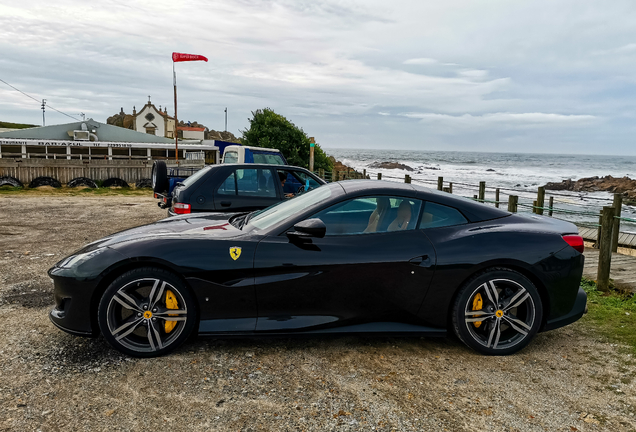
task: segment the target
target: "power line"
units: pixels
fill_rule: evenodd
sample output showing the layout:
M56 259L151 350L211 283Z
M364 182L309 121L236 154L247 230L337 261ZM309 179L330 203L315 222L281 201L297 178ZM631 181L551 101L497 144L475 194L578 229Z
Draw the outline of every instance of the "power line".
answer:
M34 97L24 92L5 81L1 79L0 80L0 81L17 91L26 96L32 99L40 104L42 103L42 101L37 99ZM52 105L46 104L47 108L51 109L57 112L73 119L79 121L79 119L63 112L51 106Z

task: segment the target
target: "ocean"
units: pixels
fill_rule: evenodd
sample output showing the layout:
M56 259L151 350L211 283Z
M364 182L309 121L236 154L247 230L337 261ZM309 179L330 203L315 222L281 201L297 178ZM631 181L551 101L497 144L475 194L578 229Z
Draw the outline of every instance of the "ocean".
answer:
M549 182L559 182L566 179L576 180L584 177L607 176L636 178L636 156L573 155L508 153L394 150L390 151L326 148L326 154L359 171L365 170L374 179L380 171L384 179L404 182L404 174L410 174L413 183L436 189L438 176L443 176L445 186L453 181L453 193L468 197L477 195L480 181L486 181L486 200L495 200L495 188L500 188L500 207L507 208L508 195L519 195L519 212L531 212L532 201L536 199L537 188ZM601 208L612 203L613 194L606 192L575 192L546 190L546 208L550 196L554 196L555 217L583 224L593 225L598 223L598 214ZM376 162L398 162L409 166L415 170L411 172L398 169L379 169L369 167ZM621 217L636 219L636 207L623 205ZM621 221L621 232L636 232L636 223Z

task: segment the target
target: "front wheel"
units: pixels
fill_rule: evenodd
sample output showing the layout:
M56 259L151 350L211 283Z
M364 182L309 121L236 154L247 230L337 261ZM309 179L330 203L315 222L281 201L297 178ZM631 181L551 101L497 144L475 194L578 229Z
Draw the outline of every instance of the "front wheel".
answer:
M173 350L186 340L195 327L197 318L194 298L181 280L173 274L163 269L148 267L127 271L111 283L104 293L98 308L98 318L101 331L107 341L115 348L125 354L136 357L153 357L165 354Z
M542 319L543 310L540 295L532 282L520 273L509 269L492 269L473 278L460 289L455 302L452 314L452 320L455 333L465 344L483 354L490 355L506 355L515 353L528 345L539 329Z

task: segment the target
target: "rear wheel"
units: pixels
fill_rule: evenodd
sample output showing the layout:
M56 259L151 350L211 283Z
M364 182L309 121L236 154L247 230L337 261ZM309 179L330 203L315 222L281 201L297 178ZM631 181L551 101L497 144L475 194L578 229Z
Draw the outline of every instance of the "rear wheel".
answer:
M117 278L106 290L99 304L98 315L100 329L106 340L116 349L128 355L138 357L153 357L165 354L173 350L186 340L195 327L197 317L194 299L189 290L180 279L170 272L157 268L147 267L129 271Z
M506 355L514 353L525 347L537 333L542 320L543 309L539 294L533 283L523 275L513 270L497 268L478 275L463 286L457 296L452 314L452 320L455 333L465 344L481 353L489 355Z
M158 160L153 163L152 172L152 187L154 192L159 193L167 192L169 187L167 173L167 167L165 161Z

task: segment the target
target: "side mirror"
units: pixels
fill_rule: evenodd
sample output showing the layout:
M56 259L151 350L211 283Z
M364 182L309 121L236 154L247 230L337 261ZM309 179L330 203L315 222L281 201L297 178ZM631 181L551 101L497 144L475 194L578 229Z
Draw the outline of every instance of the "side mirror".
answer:
M293 226L294 231L290 231L286 233L287 237L291 239L301 239L313 237L319 238L323 238L326 233L326 227L323 221L317 218L312 218L300 222Z

